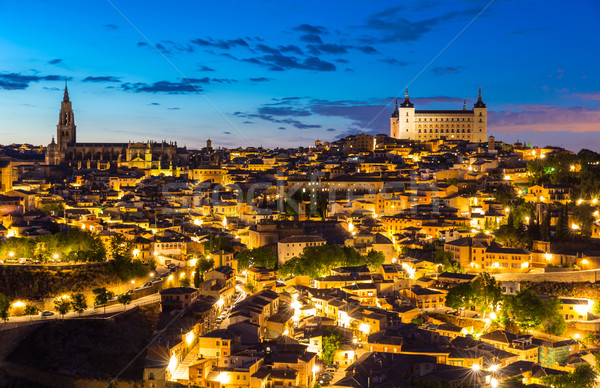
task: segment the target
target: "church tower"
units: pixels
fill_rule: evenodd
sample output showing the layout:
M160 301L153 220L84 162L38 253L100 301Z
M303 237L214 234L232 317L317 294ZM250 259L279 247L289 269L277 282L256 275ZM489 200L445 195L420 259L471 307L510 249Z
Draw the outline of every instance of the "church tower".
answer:
M390 119L390 137L397 139L399 138L399 113L397 100L396 99L395 107Z
M417 139L415 128L415 111L414 104L409 100L408 88L405 94L405 100L401 103L399 111L399 134L398 138L403 139Z
M474 115L474 121L472 137L472 142L477 143L486 142L487 138L487 109L486 104L482 101L482 97L481 88L479 90L477 102L474 105L473 111Z
M60 151L66 150L68 144L76 143L76 127L74 121L74 117L66 83L65 82L65 87L63 101L61 102L61 106L57 128L57 144Z

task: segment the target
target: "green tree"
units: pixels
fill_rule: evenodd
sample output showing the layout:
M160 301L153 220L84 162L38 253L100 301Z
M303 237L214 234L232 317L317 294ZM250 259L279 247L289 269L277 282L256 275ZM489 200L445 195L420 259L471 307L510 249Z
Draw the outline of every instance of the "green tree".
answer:
M565 204L564 208L562 208L556 227L556 240L561 241L566 241L570 240L571 236L571 230L569 225L568 212L568 206L569 205Z
M494 277L492 277L489 273L483 272L473 282L473 289L477 291L474 294L474 303L477 308L485 314L486 312L495 310L496 307L502 298L502 292L500 286Z
M92 291L95 295L95 305L102 306L104 307L104 313L106 313L106 306L108 302L108 300L112 298L114 295L114 293L109 291L104 287L100 287L92 290Z
M541 238L545 241L550 241L551 233L551 207L548 207L548 208L545 213L540 228L540 232Z
M1 293L0 294L0 319L2 319L6 323L9 319L9 314L8 314L10 306L10 300L5 294Z
M340 348L340 336L337 332L332 332L328 335L323 337L322 344L322 357L323 361L326 365L330 365L333 363L335 354Z
M452 252L446 251L441 249L435 251L434 257L434 261L439 264L438 269L439 272L445 272L460 273L464 272L464 268L461 267L459 262L455 260Z
M237 255L238 265L238 269L242 270L251 267L257 267L262 266L270 268L274 268L277 262L277 255L272 251L264 247L260 247L252 249L242 251Z
M184 277L179 280L179 283L180 287L190 287L190 282L189 278Z
M452 308L457 310L462 307L469 308L472 304L475 297L475 293L471 282L464 282L456 285L449 290L445 300L445 305Z
M195 280L195 284L196 288L198 288L201 282L204 281L204 275L207 271L211 270L214 266L214 260L212 259L203 258L199 258L196 264L195 271L196 272L195 276L198 275L199 277L198 285L196 287L196 278Z
M36 305L29 303L27 303L24 310L24 315L30 316L37 315L39 311L38 307Z
M130 294L122 294L117 297L117 299L118 303L122 304L124 308L124 310L126 309L126 305L131 303L133 299L133 296Z
M88 305L87 306L87 301L84 294L80 293L76 293L71 295L72 309L80 315L82 315L85 310L87 309Z
M550 375L544 376L540 379L544 384L559 388L591 388L595 387L595 381L597 374L589 364L585 364L581 365L578 365L572 373L557 375Z
M72 306L71 301L68 297L59 297L54 300L54 306L56 310L61 316L63 319L65 314L66 314L70 311Z
M563 317L560 313L560 303L558 299L554 298L550 298L543 300L532 292L531 288L520 291L516 296L506 296L504 300L504 308L509 315L513 318L515 323L523 330L537 329L541 329L552 334L561 335L566 331L566 324Z
M377 270L385 261L385 255L380 251L372 250L370 251L369 251L365 258L368 265L373 272Z

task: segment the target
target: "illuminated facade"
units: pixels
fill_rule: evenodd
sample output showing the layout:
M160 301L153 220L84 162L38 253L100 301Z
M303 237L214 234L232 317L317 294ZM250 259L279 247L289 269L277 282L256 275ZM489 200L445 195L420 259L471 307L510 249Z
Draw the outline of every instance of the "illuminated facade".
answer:
M480 89L478 99L472 110L468 110L465 102L462 110L415 110L414 105L409 99L408 90L405 95L405 100L400 105L396 104L390 120L390 137L398 139L405 139L423 141L433 140L443 138L450 140L465 140L471 142L487 142L487 109L482 100Z

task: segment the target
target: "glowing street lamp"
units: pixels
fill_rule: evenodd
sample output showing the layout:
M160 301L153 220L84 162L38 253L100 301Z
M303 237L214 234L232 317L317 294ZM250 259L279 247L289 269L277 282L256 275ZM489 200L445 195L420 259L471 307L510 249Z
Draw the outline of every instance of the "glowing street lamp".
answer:
M136 257L140 254L140 250L138 249L134 249L132 252L134 257Z
M12 251L11 250L8 254L11 258L15 256L15 253Z
M54 260L58 260L60 256L58 253L54 253L52 256Z

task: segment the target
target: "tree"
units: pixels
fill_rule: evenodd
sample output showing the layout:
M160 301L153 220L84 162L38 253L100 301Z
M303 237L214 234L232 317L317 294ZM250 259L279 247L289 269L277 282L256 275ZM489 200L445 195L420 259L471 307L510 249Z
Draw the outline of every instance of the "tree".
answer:
M473 289L477 291L474 294L474 303L477 308L485 314L486 312L495 310L496 307L502 298L502 291L496 279L488 273L484 272L479 275L473 282Z
M516 324L523 330L537 329L539 328L547 332L557 335L562 335L566 330L566 324L563 317L560 313L560 303L558 299L554 298L543 300L533 293L532 289L527 289L520 291L516 296L506 296L504 302L504 307L508 314L512 316Z
M572 373L556 375L550 375L544 376L540 379L544 384L559 388L591 388L595 386L595 381L597 374L589 364L585 364L581 365L578 365Z
M332 331L329 335L323 337L322 344L322 357L323 361L326 365L330 365L333 363L335 354L340 348L340 335L337 333Z
M10 300L5 294L1 293L0 294L0 319L1 319L5 322L9 321L9 316L8 314L10 306Z
M87 301L84 294L80 293L76 293L72 295L71 296L72 309L80 315L82 315L85 310L87 309L88 305L87 306Z
M196 287L196 279L194 279L195 284L196 288L198 288L201 282L204 281L204 274L208 271L214 267L214 259L201 258L197 261L195 269L196 273L199 277L198 285Z
M24 315L30 316L37 315L39 310L37 306L33 304L29 303L27 303L24 310Z
M456 310L462 307L467 308L471 306L474 299L474 290L471 282L464 282L456 285L449 290L445 301L445 305Z
M190 287L190 282L189 278L181 278L179 281L180 287Z
M541 238L545 241L550 241L551 233L551 207L549 207L546 211L540 227L540 232Z
M63 297L56 298L54 301L54 305L56 310L61 316L63 319L65 314L66 314L70 311L72 306L71 301L68 297L63 296Z
M439 264L439 271L442 272L462 273L464 270L460 265L459 261L455 261L453 253L448 251L445 251L442 249L435 251L434 257L434 261Z
M264 247L260 247L240 252L237 256L238 264L238 268L241 270L245 269L249 267L255 267L262 266L270 268L274 268L278 260L276 254L272 251Z
M100 287L100 288L93 289L92 291L95 295L95 305L104 306L104 313L106 313L106 303L107 305L109 299L111 299L114 295L115 294L109 291L104 287Z
M133 296L130 294L122 294L117 297L117 301L124 306L124 310L126 309L126 305L131 303L133 299Z
M561 209L561 213L557 222L556 229L556 234L555 236L558 241L568 241L571 236L571 232L568 221L568 205L565 204L564 208Z

